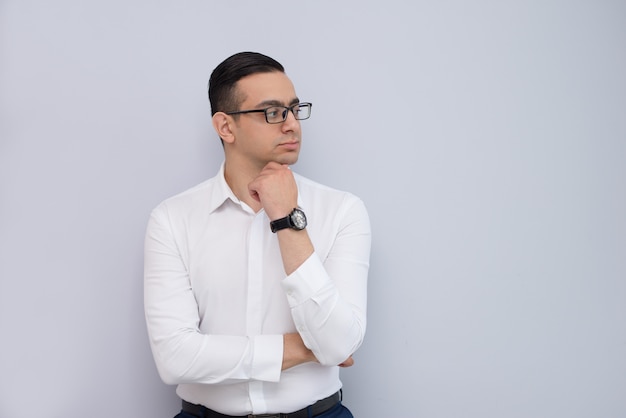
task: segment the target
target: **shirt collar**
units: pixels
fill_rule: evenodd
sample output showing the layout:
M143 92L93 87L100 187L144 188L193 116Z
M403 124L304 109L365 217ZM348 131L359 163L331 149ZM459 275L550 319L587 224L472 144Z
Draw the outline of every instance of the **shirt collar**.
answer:
M224 161L222 163L217 174L214 178L216 183L215 184L216 187L212 188L212 193L209 199L209 213L213 212L223 205L224 202L229 199L234 202L239 204L239 200L234 194L228 185L225 179L224 172Z
M240 206L242 203L235 195L225 180L224 171L225 162L222 162L218 172L215 177L216 185L212 190L212 193L209 200L209 213L213 212L223 205L229 199ZM301 193L298 193L297 204L299 208L305 210L302 199ZM300 180L298 175L294 172L294 176L298 185L298 189L300 189Z

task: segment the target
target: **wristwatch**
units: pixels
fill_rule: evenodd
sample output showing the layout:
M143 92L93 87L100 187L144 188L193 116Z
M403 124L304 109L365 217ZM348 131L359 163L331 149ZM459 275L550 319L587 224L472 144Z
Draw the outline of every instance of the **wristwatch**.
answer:
M295 230L303 230L307 225L307 220L305 215L303 211L295 207L288 216L270 222L271 231L275 233L280 230L287 228L291 228Z

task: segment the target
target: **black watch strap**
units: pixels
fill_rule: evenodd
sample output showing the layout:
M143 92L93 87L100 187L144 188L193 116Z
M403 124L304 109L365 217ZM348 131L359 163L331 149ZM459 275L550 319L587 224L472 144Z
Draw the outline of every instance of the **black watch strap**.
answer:
M291 213L287 216L270 222L271 229L274 233L278 231L286 228L290 228L296 230L303 230L307 225L307 221L306 216L302 210L298 208L294 208Z
M270 222L270 227L272 232L276 232L283 229L292 227L291 226L290 215L287 216Z

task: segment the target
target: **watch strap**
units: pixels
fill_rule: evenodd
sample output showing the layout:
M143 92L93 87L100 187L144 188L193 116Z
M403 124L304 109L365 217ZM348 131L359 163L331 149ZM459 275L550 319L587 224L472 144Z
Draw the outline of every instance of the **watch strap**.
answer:
M272 232L276 232L283 229L290 228L291 226L291 222L290 215L287 216L270 222L270 227Z

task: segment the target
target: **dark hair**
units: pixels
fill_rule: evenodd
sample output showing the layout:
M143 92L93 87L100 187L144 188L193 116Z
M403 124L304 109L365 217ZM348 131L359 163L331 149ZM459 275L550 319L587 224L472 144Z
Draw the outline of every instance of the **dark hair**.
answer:
M278 62L272 58L256 52L241 52L231 56L218 65L213 71L210 77L208 88L208 93L212 115L220 111L236 111L244 98L236 95L236 83L241 79L251 74L274 72L274 71L285 72L284 67Z

